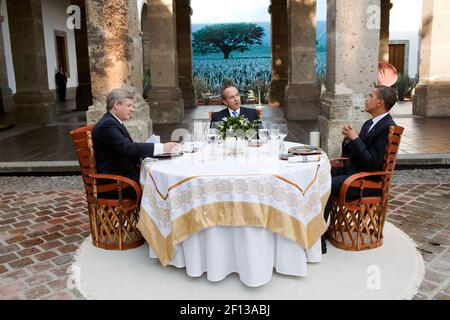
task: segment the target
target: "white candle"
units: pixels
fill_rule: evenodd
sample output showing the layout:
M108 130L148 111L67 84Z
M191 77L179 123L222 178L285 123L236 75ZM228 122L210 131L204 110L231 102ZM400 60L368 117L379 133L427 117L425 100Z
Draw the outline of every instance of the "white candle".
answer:
M310 132L310 145L314 147L320 147L320 132Z

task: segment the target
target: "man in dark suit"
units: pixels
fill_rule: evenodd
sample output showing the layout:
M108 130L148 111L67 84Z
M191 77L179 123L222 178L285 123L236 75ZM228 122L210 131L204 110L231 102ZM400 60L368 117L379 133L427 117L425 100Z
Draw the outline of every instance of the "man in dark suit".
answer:
M130 120L134 109L133 98L133 94L125 89L116 89L111 91L107 97L107 111L95 126L92 132L93 144L96 163L98 173L119 175L127 177L139 183L139 170L137 166L140 164L142 159L146 157L151 157L158 154L169 152L175 152L180 150L180 145L172 142L163 144L143 143L134 143L122 121ZM131 188L127 188L125 192L133 190Z
M339 192L342 185L346 178L355 173L377 171L382 170L386 148L389 126L395 126L396 124L389 113L391 109L397 101L397 95L393 88L385 86L377 86L371 92L367 98L365 104L365 111L371 114L372 118L365 122L362 127L359 136L351 123L344 126L341 132L344 136L344 140L342 144L342 156L350 158L342 168L331 168L332 181L331 196L339 196ZM355 199L359 197L359 188L349 188L347 192L347 200ZM331 207L331 202L329 199L324 214L325 220L328 220ZM368 189L364 191L364 196L376 196L377 190L372 190ZM323 235L322 240L322 252L326 254L326 245L325 238ZM379 181L380 177L376 177L372 180Z
M222 100L224 104L228 107L212 114L211 119L211 123L223 121L223 118L234 117L240 115L244 116L246 118L251 122L260 118L259 117L255 109L246 108L241 106L241 102L239 90L233 86L225 86L222 91Z
M58 94L59 100L60 102L66 101L66 93L67 81L67 77L62 66L60 66L58 71L55 76L55 80Z

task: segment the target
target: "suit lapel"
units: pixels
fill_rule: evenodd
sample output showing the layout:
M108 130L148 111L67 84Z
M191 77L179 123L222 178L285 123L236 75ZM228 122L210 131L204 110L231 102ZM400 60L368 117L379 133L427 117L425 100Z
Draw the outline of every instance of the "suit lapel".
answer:
M375 126L369 131L369 135L373 133L379 128L383 126L387 123L391 122L390 120L392 119L390 115L391 114L388 114L375 124Z
M367 140L369 140L379 128L383 128L387 125L391 125L391 122L393 125L393 121L392 118L390 114L388 114L375 124L375 125L369 132L367 136Z
M361 128L360 133L360 138L364 141L366 141L369 135L369 132L368 132L370 124L370 119L366 121Z
M115 117L108 112L108 115L116 121L114 122L118 125L117 126L126 137L132 142L134 142L133 141L128 131L125 126L126 125L121 124Z

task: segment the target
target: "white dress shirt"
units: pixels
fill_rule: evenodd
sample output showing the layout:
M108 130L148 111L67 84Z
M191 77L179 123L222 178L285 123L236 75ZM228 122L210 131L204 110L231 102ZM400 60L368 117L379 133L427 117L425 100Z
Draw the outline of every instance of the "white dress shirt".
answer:
M164 144L160 143L154 143L154 154L152 155L158 155L164 153ZM122 126L123 124L123 122L115 115L111 112L109 113L114 116L119 122Z
M231 112L235 112L233 111L237 112L237 115L236 116L240 115L240 108L236 109L238 110L233 110L229 108L228 109L229 113L231 117L233 117L233 113Z
M385 112L387 113L384 113L372 119L372 124L368 131L369 132L371 131L369 130L373 130L372 129L376 124L377 123L383 118L387 115L389 114L389 112Z

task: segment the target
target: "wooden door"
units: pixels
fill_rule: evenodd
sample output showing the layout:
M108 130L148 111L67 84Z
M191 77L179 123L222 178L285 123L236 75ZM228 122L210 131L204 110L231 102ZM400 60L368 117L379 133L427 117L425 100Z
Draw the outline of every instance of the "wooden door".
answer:
M65 41L65 37L60 36L56 36L56 42L57 60L58 64L57 68L59 68L59 66L62 66L65 72L67 72L67 61L66 52Z
M405 53L405 44L389 44L389 63L395 67L398 73L400 73L404 74Z

